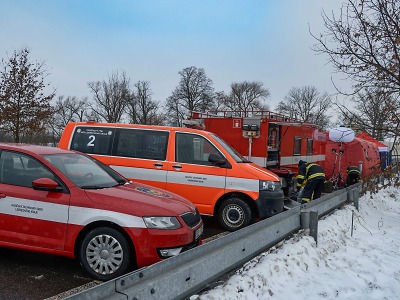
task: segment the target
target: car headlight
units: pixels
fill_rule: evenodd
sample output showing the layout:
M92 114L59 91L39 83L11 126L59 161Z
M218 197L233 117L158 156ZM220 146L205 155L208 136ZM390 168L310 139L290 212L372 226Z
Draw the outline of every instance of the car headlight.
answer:
M176 217L162 217L158 216L160 217L143 217L143 219L147 228L156 229L176 229L181 227L180 223Z
M281 183L278 181L266 181L260 180L260 190L264 190L273 191L281 188Z

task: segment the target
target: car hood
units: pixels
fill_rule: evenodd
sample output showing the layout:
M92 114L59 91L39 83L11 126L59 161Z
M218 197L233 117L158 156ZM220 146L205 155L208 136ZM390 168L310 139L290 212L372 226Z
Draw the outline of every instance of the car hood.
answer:
M108 188L93 190L85 190L86 194L92 201L111 208L108 209L117 208L122 212L139 216L176 216L188 212L195 212L195 206L188 200L180 196L158 188L142 184L132 182L124 185Z

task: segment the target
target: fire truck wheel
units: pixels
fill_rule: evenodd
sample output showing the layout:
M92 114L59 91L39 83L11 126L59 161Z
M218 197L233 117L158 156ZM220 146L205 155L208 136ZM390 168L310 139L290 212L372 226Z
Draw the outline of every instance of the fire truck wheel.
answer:
M86 235L82 241L79 253L80 262L84 269L94 278L98 280L105 281L115 278L127 272L131 258L131 253L129 245L125 237L121 233L114 229L106 227L100 227L92 230Z
M230 231L234 231L244 227L250 224L252 218L252 214L251 210L249 206L246 202L239 198L229 198L222 203L219 209L218 218L220 223L224 229Z

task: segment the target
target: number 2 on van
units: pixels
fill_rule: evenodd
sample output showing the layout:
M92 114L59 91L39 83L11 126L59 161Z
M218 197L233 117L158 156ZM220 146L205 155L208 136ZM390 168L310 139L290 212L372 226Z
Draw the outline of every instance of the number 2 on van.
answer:
M129 179L173 192L186 198L196 205L202 215L216 215L220 223L226 230L233 231L247 226L255 219L263 219L274 215L283 211L284 196L279 177L273 173L256 165L245 158L215 134L201 130L185 128L143 125L86 122L72 122L66 126L59 143L59 148L74 150L89 154L111 167Z

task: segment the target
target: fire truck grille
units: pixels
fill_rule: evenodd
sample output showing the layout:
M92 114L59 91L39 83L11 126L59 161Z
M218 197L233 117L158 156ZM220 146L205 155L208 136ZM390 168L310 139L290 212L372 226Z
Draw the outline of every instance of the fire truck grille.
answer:
M195 213L192 212L188 212L181 215L182 218L185 223L188 227L193 228L199 224L201 220L201 217L197 209L197 207Z

